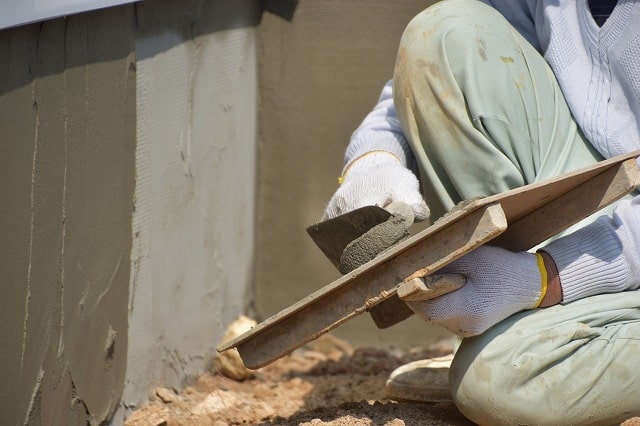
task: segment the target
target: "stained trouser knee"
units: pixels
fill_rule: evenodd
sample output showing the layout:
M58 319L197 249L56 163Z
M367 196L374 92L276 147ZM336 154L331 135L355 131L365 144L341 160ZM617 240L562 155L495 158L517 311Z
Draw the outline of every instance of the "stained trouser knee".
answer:
M449 379L452 397L459 410L469 419L480 425L514 424L514 416L511 412L513 407L519 407L520 405L509 392L509 384L513 379L508 368L503 366L488 359L481 353L482 345L474 344L475 338L465 340L457 352L450 369ZM523 413L519 412L516 417L522 420ZM536 424L524 421L519 424Z
M640 373L636 367L640 344L640 290L595 296L579 300L570 304L521 312L510 317L478 336L464 340L456 353L450 369L451 394L460 411L471 420L481 425L520 424L525 425L595 425L618 424L626 419L640 415Z
M520 50L520 44L527 44L498 11L478 1L453 0L439 2L414 17L407 26L402 36L396 61L394 80L394 93L398 94L397 99L406 96L411 96L412 87L422 80L436 79L447 85L438 85L438 89L444 88L465 90L465 85L478 83L479 88L483 86L482 80L495 81L496 74L493 66L481 66L495 62L504 65L513 55L513 50ZM494 84L487 84L487 90L491 91L495 90Z
M518 58L520 46L514 41L513 30L497 11L479 2L455 0L438 3L419 14L409 23L402 37L396 61L394 76L394 103L400 122L419 164L423 166L420 173L423 186L426 190L435 217L445 212L462 199L489 195L523 185L527 179L535 179L534 167L517 159L518 154L532 159L529 137L513 130L513 123L531 123L526 113L513 108L513 99L521 99L516 85L505 84L525 63ZM501 128L491 136L480 121L485 116L503 116L495 110L509 112L497 125ZM520 151L514 156L503 148L517 146ZM514 63L505 64L500 57L513 58ZM520 165L525 165L528 170L520 170Z
M423 191L435 218L445 213L461 200L492 195L592 164L601 159L578 129L551 69L539 52L496 10L478 1L451 0L439 2L422 12L411 21L403 34L398 52L394 74L394 106L404 134L417 161Z

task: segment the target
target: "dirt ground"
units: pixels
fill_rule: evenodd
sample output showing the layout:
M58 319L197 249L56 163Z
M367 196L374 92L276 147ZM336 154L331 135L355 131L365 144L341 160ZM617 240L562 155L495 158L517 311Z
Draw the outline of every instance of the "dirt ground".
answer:
M165 388L155 389L149 403L139 408L126 421L126 426L187 425L389 425L470 425L451 403L425 404L390 401L384 397L384 385L389 373L398 366L410 361L444 355L451 352L451 345L445 343L427 348L404 351L385 350L368 347L353 348L345 342L330 335L326 335L314 342L271 364L256 371L252 377L243 381L234 380L212 371L198 378L180 394Z
M137 410L126 421L125 426L230 425L333 425L339 426L380 425L394 426L431 425L472 425L458 411L452 403L427 404L391 401L384 396L384 385L390 371L409 361L445 355L451 352L451 346L445 343L406 351L359 347L353 348L345 342L327 334L309 345L255 372L254 376L242 381L232 380L214 371L204 374L178 394L172 389L156 388L150 398L150 402ZM625 422L623 426L640 426L640 417Z

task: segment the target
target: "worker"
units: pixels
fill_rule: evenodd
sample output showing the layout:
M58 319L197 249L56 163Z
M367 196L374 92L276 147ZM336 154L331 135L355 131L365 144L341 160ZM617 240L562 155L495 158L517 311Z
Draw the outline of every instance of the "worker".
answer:
M443 0L422 11L409 23L401 38L392 80L385 85L378 102L350 138L340 185L325 210L327 219L365 205L385 206L397 200L411 205L417 220L438 218L462 200L492 195L588 166L602 160L640 149L640 2L635 1L467 0ZM449 386L454 403L467 418L479 424L612 424L640 414L640 197L631 195L535 251L517 253L485 244L452 263L439 272L464 274L468 282L461 289L426 302L406 302L416 314L463 337L449 370Z

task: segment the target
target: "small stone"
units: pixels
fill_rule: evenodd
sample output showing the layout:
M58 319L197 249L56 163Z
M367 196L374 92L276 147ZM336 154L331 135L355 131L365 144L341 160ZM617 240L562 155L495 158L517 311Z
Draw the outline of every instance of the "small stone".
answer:
M272 388L268 385L263 383L256 385L253 390L253 396L258 399L267 399L274 396L274 392Z
M171 389L169 389L162 387L158 387L155 389L155 393L162 402L166 403L170 403L174 402L178 399L178 395Z
M316 351L310 350L303 354L303 357L310 360L322 362L326 361L328 359L327 355L324 354Z
M219 373L229 378L240 381L245 380L253 376L254 372L246 367L243 362L237 350L234 348L218 354L214 361L214 367ZM230 324L223 338L223 342L231 340L249 330L255 326L257 322L245 316L241 316Z
M243 402L233 392L217 391L211 393L200 403L191 409L191 413L197 415L210 414L214 414L228 408L239 405Z
M125 422L125 426L160 426L165 425L168 423L170 416L168 412L163 407L155 405L149 405L142 408L133 413Z
M349 356L353 354L354 349L349 343L344 340L337 337L331 334L324 334L314 342L314 349L318 352L327 356L333 355L337 351L341 353Z

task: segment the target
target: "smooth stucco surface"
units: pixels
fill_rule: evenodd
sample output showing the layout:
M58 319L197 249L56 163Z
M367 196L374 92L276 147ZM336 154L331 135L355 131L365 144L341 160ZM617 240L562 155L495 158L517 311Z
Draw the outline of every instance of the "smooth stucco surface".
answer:
M131 210L134 190L136 77L131 33L108 31L113 26L132 26L133 8L101 11L0 32L0 181L0 266L4 293L0 301L2 386L0 392L1 424L74 424L99 423L115 408L123 387L127 349L127 328L131 240Z
M258 166L258 206L255 287L255 314L262 320L336 279L340 275L307 235L304 228L320 220L324 207L337 187L337 178L341 172L343 155L350 135L375 103L384 84L392 75L397 46L404 28L412 17L433 2L421 0L398 2L359 0L337 0L325 1L301 0L290 22L266 13L259 28L260 94L261 99ZM397 344L407 346L422 344L438 336L450 335L441 329L426 326L415 317L389 330L377 330L366 313L337 328L334 333L353 342L386 345Z

